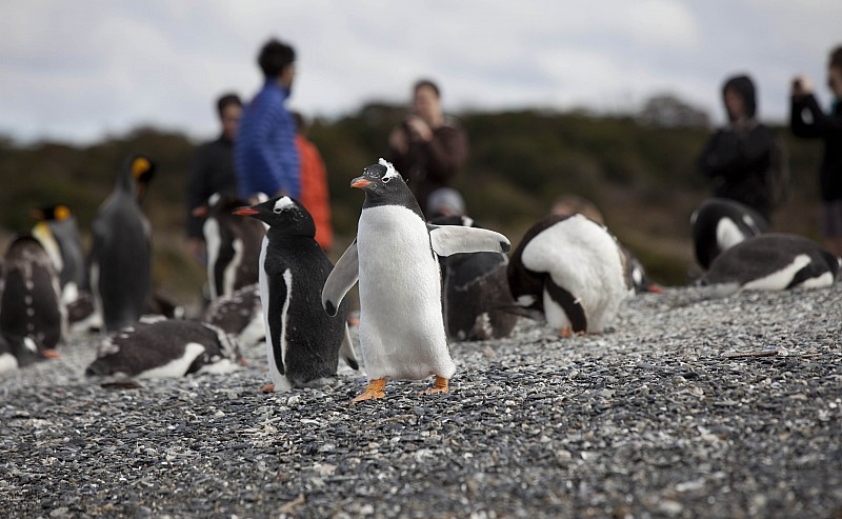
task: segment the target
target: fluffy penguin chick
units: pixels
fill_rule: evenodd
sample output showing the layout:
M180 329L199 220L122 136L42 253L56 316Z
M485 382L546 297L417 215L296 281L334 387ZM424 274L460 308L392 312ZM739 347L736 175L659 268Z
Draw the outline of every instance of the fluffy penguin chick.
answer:
M445 256L462 252L506 252L510 245L505 237L492 231L468 227L427 225L417 202L400 175L390 163L381 158L379 163L366 167L362 175L351 182L352 187L364 190L365 198L359 221L357 238L343 254L324 286L322 302L327 312L333 315L349 289L359 280L361 312L359 332L363 359L369 382L367 389L354 402L383 397L386 379L418 379L436 375L435 387L424 393L447 393L449 381L456 369L447 347L441 304L441 281L437 254Z
M340 354L353 369L358 369L346 323L347 307L343 306L337 315L327 316L320 306L320 292L333 266L315 240L315 225L309 213L297 200L284 196L249 207L242 207L234 212L239 215L257 218L269 226L263 241L259 261L259 276L260 298L264 320L269 370L273 384L264 387L264 391L280 390L286 391L294 387L304 387L336 374Z
M508 272L511 291L519 305L543 312L549 325L559 330L563 337L575 333L600 333L613 320L623 299L630 294L630 280L626 274L625 263L626 257L616 239L601 225L577 213L572 216L549 216L538 222L529 229L512 256Z

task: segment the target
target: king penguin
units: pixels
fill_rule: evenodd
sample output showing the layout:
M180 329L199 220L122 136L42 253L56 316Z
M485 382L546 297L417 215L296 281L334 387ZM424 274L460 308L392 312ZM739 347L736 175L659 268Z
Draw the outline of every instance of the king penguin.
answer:
M11 336L30 337L42 346L47 356L52 356L56 347L67 334L67 317L65 308L61 300L61 291L58 275L51 259L39 241L30 235L22 235L12 241L5 254L5 285L0 302L0 332Z
M139 181L144 178L153 167L149 159L143 156L131 156L124 164L119 174L115 189L101 207L92 225L93 240L90 263L90 282L96 309L102 317L106 331L114 331L137 321L143 313L145 304L150 292L151 272L150 225L140 208L138 198Z
M260 295L266 335L267 357L272 384L265 385L262 391L287 391L295 387L307 387L336 374L340 355L351 368L358 369L346 322L347 305L343 305L331 316L326 315L320 304L320 292L333 266L315 240L315 225L310 213L297 201L285 195L252 206L239 208L235 214L256 218L269 226L262 243L259 261L259 279Z
M207 205L193 210L193 216L206 216L203 229L208 255L208 279L211 301L219 297L233 294L238 289L258 282L258 263L265 227L257 220L237 217L233 211L248 204L246 201L229 195L221 195L217 193L208 198Z
M691 215L691 226L694 251L697 261L702 268L707 270L716 257L725 250L750 237L758 235L769 231L769 224L767 220L753 209L736 201L720 198L711 198L704 201Z
M512 256L508 271L509 284L513 296L520 306L543 312L548 324L556 329L566 338L573 334L599 333L612 322L623 299L632 293L632 285L625 265L626 257L620 245L605 227L580 214L571 216L554 215L544 218L529 228Z
M800 236L780 233L766 233L745 240L726 250L713 261L708 271L699 284L720 287L716 292L720 295L727 295L742 289L751 290L783 290L797 287L814 288L830 286L838 279L840 267L840 259L813 241Z
M53 260L59 275L62 292L62 299L65 304L69 304L78 299L81 290L87 290L88 286L84 252L81 238L76 219L67 205L59 204L32 210L32 215L39 220L32 230L33 236L40 241L48 251L57 249L57 253Z
M358 280L361 310L359 332L363 359L369 383L366 389L354 402L385 397L386 379L403 379L416 380L435 375L435 386L424 394L448 393L450 379L457 370L447 347L441 301L441 278L437 254L443 256L471 252L507 252L511 244L504 236L489 230L458 226L428 226L424 220L420 207L402 177L390 162L380 159L379 163L366 167L361 176L352 181L351 186L365 191L365 198L359 221L357 238L343 254L324 286L322 302L329 315L335 315L346 293Z

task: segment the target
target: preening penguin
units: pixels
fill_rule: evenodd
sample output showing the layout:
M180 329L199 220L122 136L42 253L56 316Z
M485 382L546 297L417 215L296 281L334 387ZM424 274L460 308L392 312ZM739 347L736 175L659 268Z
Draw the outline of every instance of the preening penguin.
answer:
M208 280L212 300L224 295L230 295L241 288L258 282L258 265L262 241L266 229L259 221L239 217L233 214L234 210L247 205L247 201L228 195L214 194L208 201L207 206L198 208L193 212L194 216L207 216L203 228L208 256Z
M507 276L508 255L496 252L479 252L468 254L456 254L440 259L442 283L442 299L447 335L456 340L486 340L509 336L517 321L517 315L508 310L514 302L509 290ZM435 225L453 225L480 228L474 220L466 216L440 216L429 221Z
M139 181L147 178L153 167L148 158L141 156L133 156L126 161L120 173L114 190L101 207L92 225L93 242L90 265L90 281L96 309L102 316L106 331L114 331L137 321L144 312L144 306L150 292L151 273L150 226L138 204L139 190L144 184Z
M764 217L748 206L732 200L717 198L711 198L704 201L694 212L691 216L691 229L695 255L700 267L708 269L715 258L725 250L750 237L764 233L769 230L769 223Z
M242 362L238 344L221 330L209 324L192 321L162 319L151 323L139 322L103 339L95 361L86 368L85 376L113 376L139 378L155 378L180 377L195 373L225 373L237 369Z
M735 292L741 289L756 290L783 290L797 287L814 288L831 286L839 276L840 259L811 240L795 235L776 233L767 233L747 239L726 250L713 261L708 272L701 280L702 285L720 286L723 294Z
M13 240L6 252L4 260L5 268L5 285L0 302L0 332L11 336L31 337L46 350L52 350L66 337L67 327L67 317L65 308L61 300L61 291L58 275L51 259L40 242L30 235L23 235Z
M543 312L549 325L555 328L565 337L575 333L599 333L615 318L621 301L630 293L631 286L625 265L626 256L615 238L601 225L579 214L571 216L548 216L528 229L512 256L508 269L510 289L518 305Z
M347 306L343 305L331 316L326 315L320 304L320 293L333 266L315 240L315 225L309 212L297 201L289 197L283 196L253 206L239 208L235 214L257 218L269 226L263 241L259 261L259 275L260 297L265 328L268 364L273 385L264 386L264 391L278 390L286 391L294 387L304 387L336 374L340 354L352 369L358 369L346 323Z
M58 273L62 290L62 299L65 304L70 304L78 298L80 290L87 290L88 286L84 252L76 219L68 206L61 204L32 210L32 215L39 220L32 230L33 236L41 242L44 247L50 254Z
M363 359L369 382L367 389L353 401L384 397L386 379L418 379L436 375L435 387L425 393L444 393L448 391L448 382L457 369L447 349L441 302L441 280L437 255L447 256L463 252L506 252L510 245L505 237L492 231L468 227L427 225L417 202L401 176L390 163L380 158L379 163L366 167L362 175L352 181L351 186L365 191L365 199L359 222L357 238L344 253L326 282L322 294L322 303L329 314L334 315L348 290L359 280L361 311L359 332Z

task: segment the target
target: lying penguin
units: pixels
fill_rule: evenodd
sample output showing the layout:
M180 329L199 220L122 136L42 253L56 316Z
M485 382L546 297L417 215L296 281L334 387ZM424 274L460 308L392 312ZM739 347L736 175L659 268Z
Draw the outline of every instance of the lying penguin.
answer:
M261 305L259 284L255 283L241 288L230 295L220 297L211 302L202 317L203 321L218 327L230 335L237 337L239 343L243 346L251 346L256 345L265 340L264 318Z
M284 195L250 207L242 207L234 212L239 215L256 218L269 226L263 241L259 261L259 283L270 376L273 383L265 386L262 391L287 391L294 387L307 387L336 374L340 355L353 370L358 368L346 322L347 306L343 306L328 317L320 306L320 290L334 267L315 240L315 225L310 213L297 201Z
M67 314L61 299L61 290L58 274L50 257L39 241L30 235L22 235L13 240L7 249L4 260L5 266L5 285L0 302L0 332L9 335L23 337L30 337L43 347L44 354L52 356L57 345L63 341L67 333Z
M726 250L714 260L705 276L700 280L700 284L715 287L720 295L727 295L742 289L751 290L783 290L802 286L806 288L818 288L832 285L838 279L841 260L811 240L797 235L777 233L767 233L747 239Z
M512 295L519 306L542 312L548 324L558 330L564 338L574 334L601 333L613 320L623 299L630 294L632 286L625 267L626 256L616 239L601 225L580 214L570 216L552 215L541 220L528 229L512 257L508 269L508 277Z
M351 182L352 187L364 190L365 198L359 221L357 238L344 253L326 281L322 295L322 304L329 315L336 315L346 293L358 280L361 308L359 332L363 359L369 383L366 389L354 402L383 397L387 379L406 379L415 380L435 375L435 386L424 393L446 393L449 389L449 380L456 370L447 347L441 302L441 279L437 255L448 256L458 253L479 252L506 252L511 245L504 236L489 230L458 226L427 226L416 199L391 163L381 159L379 163L365 167L362 175Z
M508 258L505 254L494 252L479 252L471 254L456 254L440 258L443 304L447 334L450 338L461 341L487 340L509 336L519 317L506 309L514 303L509 290L506 273ZM440 216L429 221L434 225L454 225L480 228L474 220L466 216Z
M725 250L750 237L768 232L769 224L767 220L753 209L736 201L719 198L711 198L704 201L694 212L691 217L691 226L694 251L697 261L702 268L708 269L715 258Z
M11 335L0 333L0 373L15 370L26 366L45 358L43 353L44 349L33 339L27 336L22 337L15 335Z
M243 363L238 344L221 330L208 324L192 321L160 319L152 322L138 322L102 340L95 360L86 369L85 376L108 376L132 378L169 378L202 373L225 373L235 370Z
M193 210L193 216L206 216L203 229L208 255L208 283L212 300L225 295L230 295L239 288L259 282L258 264L262 241L266 228L257 220L240 218L233 214L234 210L247 205L247 201L228 195L213 194L205 205Z

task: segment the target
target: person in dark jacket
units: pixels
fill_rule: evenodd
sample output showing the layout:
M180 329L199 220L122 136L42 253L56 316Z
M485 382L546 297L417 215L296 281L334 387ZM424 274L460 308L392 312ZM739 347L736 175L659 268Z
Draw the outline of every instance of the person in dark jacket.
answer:
M187 216L186 222L188 246L195 258L203 259L205 246L202 227L204 219L193 215L193 210L205 204L210 196L215 193L237 195L237 183L233 160L233 145L242 111L242 103L238 95L231 93L220 96L216 104L218 114L222 128L221 135L215 140L204 144L197 149L194 155L186 186Z
M769 189L766 182L767 172L771 165L772 153L775 137L770 129L756 120L757 107L755 85L747 75L739 75L727 79L722 88L723 101L729 118L728 124L714 133L707 142L697 161L697 167L706 176L712 179L714 196L735 200L752 208L769 221L772 211L772 204Z
M812 86L808 78L801 76L794 78L792 88L790 127L794 135L804 138L824 139L824 150L819 171L819 183L822 206L821 226L826 248L836 255L842 257L842 46L838 46L831 53L828 65L828 85L834 98L830 114L825 114L819 106Z
M442 110L440 88L433 82L424 78L416 82L413 89L412 111L399 126L393 129L389 137L390 159L394 166L407 180L410 188L417 198L422 211L427 211L429 193L443 187L452 187L453 180L468 158L468 141L465 131L453 120L445 117Z

